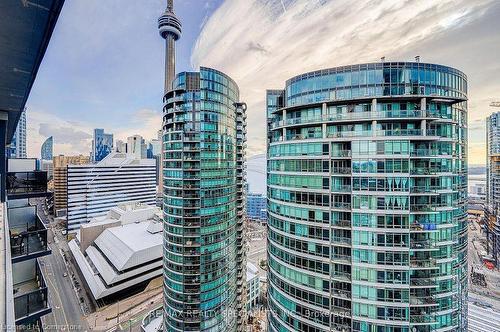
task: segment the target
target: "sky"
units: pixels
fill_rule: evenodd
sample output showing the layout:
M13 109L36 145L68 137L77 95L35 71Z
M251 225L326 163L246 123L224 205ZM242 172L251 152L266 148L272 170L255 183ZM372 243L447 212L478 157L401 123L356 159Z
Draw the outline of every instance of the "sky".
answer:
M378 62L384 55L387 61L410 61L419 54L422 62L438 63L454 67L466 73L469 81L469 164L485 164L485 118L494 111L500 111L489 106L490 102L500 100L500 33L500 1L492 0L208 0L176 0L175 10L183 25L183 35L177 44L177 71L198 69L200 65L219 69L234 78L240 87L242 100L248 103L248 156L257 156L265 152L265 89L283 88L287 78L312 70L365 62ZM164 44L157 31L157 18L165 8L166 0L73 0L66 2L28 102L28 155L38 158L43 140L52 135L55 141L55 154L89 153L93 128L102 128L114 134L117 140L137 133L148 139L154 138L161 124L161 115L164 68Z

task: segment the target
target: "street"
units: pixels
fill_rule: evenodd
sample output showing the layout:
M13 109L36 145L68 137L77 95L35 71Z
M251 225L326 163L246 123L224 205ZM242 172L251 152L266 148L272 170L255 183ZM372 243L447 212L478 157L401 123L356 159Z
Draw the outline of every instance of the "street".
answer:
M49 302L52 309L52 312L42 318L43 328L46 331L62 331L66 330L87 331L88 329L80 304L80 300L76 293L71 281L71 272L68 271L58 243L63 243L55 239L54 232L55 226L53 225L51 216L46 214L46 210L44 206L44 199L33 199L29 202L32 204L36 203L38 216L48 229L47 233L48 245L52 251L51 255L39 258L40 266L44 274L49 293Z
M44 273L49 291L50 304L52 308L52 313L44 317L43 322L45 331L51 331L76 330L85 331L89 329L84 318L78 298L71 282L71 274L67 269L59 248L54 241L53 233L50 229L48 233L50 246L52 254L40 259L42 269Z

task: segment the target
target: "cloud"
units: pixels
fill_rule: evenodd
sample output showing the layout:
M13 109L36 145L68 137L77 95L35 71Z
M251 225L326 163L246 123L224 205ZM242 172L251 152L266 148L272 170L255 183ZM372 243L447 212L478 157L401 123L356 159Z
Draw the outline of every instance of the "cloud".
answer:
M74 143L78 143L82 140L87 140L91 138L91 135L83 131L77 130L73 127L55 127L54 124L44 123L39 124L39 134L46 137L53 136L58 140L62 142L66 142L72 145L77 145Z
M158 130L161 129L162 121L162 117L161 113L154 110L148 109L140 109L133 115L129 124L127 127L118 128L115 135L116 139L124 140L128 137L134 135L141 135L144 139L149 140L157 137Z
M40 157L40 148L44 141L50 136L54 136L54 155L62 154L67 155L83 154L87 155L90 153L94 128L104 128L107 133L112 133L115 139L126 140L127 137L137 134L143 136L146 141L157 137L158 128L161 128L161 113L148 109L140 109L135 112L128 122L127 126L104 127L98 123L87 123L71 121L67 121L55 115L43 111L27 110L27 149L29 157Z
M500 5L492 0L443 0L439 1L423 0L392 0L380 1L360 0L356 1L342 0L331 1L321 0L226 0L204 25L193 50L191 61L194 69L201 65L215 68L225 72L237 81L240 87L242 99L248 103L249 155L265 152L265 89L283 88L286 80L295 75L318 69L357 63L378 61L383 55L388 60L409 60L419 53L423 60L456 66L468 73L474 71L469 77L471 83L477 84L471 93L471 104L479 103L475 106L483 110L472 115L473 120L484 117L487 112L480 100L486 99L486 94L498 91L497 74L499 70L494 55L500 52L500 36L494 32L500 29L498 18ZM471 152L479 155L481 148L477 147ZM477 57L483 58L486 62L478 64Z
M64 154L68 155L83 154L88 155L91 149L92 127L87 124L66 121L54 115L43 111L27 109L27 151L29 157L40 157L40 148L44 141L50 136L54 136L54 155Z

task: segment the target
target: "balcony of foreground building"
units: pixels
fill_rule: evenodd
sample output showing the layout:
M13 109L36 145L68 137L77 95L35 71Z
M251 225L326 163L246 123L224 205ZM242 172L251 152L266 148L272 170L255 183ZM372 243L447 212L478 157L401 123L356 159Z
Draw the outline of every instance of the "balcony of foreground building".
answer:
M48 293L45 279L39 264L38 260L34 259L17 263L12 265L13 281L14 303L15 317L16 325L24 325L36 322L41 317L51 312L51 309L48 302Z
M47 229L37 214L37 210L36 206L27 205L27 199L26 201L20 203L25 205L21 205L17 202L10 202L8 211L10 246L11 251L12 263L20 262L47 255L51 253L47 240Z
M50 194L47 190L47 172L43 171L29 171L25 172L8 172L7 176L6 187L8 200L47 196Z

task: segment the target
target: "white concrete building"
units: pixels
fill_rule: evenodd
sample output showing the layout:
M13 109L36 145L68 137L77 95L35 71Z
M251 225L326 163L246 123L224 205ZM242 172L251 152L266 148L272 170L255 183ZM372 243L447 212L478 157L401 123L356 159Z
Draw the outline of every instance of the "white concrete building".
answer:
M154 159L137 159L128 154L120 153L112 153L97 164L79 165L68 165L67 205L68 209L67 218L68 232L76 231L80 225L88 222L96 217L104 216L112 207L128 202L139 202L154 206L156 202L156 164Z
M115 151L121 153L127 153L127 143L121 140L116 140L115 147Z
M145 141L143 137L139 135L136 135L128 137L127 142L127 154L131 155L136 158L138 159L142 158L143 159L147 157L147 147Z
M162 275L162 223L161 210L156 207L136 203L117 206L111 209L105 217L96 218L89 223L81 225L77 237L68 244L71 251L91 292L96 300L104 298Z
M260 280L259 271L257 267L253 264L247 261L246 281L247 285L246 290L247 288L247 310L252 310L257 304L260 297Z

